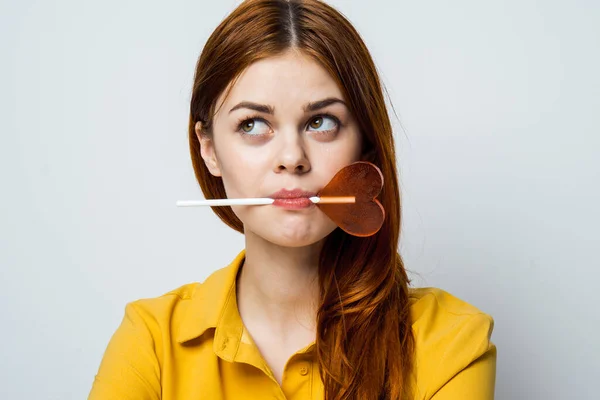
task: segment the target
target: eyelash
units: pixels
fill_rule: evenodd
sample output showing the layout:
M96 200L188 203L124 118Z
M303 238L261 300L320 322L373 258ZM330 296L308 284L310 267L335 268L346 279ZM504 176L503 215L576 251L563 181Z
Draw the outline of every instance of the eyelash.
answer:
M263 122L267 123L267 121L259 115L250 115L252 116L245 117L238 122L236 132L240 133L243 137L244 135L253 136L263 136L261 135L255 135L244 132L242 128L245 123L251 120L259 120ZM315 115L310 118L309 122L317 118L322 117L327 117L332 119L336 123L337 127L331 130L325 131L312 131L318 133L329 133L338 129L342 126L340 120L332 114L326 113L320 113L322 114Z

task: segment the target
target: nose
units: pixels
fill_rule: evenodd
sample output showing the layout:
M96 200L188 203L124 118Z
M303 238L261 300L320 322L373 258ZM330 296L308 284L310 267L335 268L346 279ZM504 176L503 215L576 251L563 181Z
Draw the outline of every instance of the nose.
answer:
M287 170L289 172L295 174L308 172L311 168L309 160L306 151L304 139L297 133L291 132L287 135L281 134L282 143L277 154L275 166L275 172L280 173Z

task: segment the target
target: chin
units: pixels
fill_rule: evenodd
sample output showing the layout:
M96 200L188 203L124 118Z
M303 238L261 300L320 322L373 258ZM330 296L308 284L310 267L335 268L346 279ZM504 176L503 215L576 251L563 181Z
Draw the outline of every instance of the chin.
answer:
M282 247L297 248L303 247L307 247L315 244L324 238L316 240L304 240L292 238L286 238L280 237L271 240L267 238L264 239L268 241L275 245Z
M239 213L238 215L244 226L244 234L249 235L258 236L264 240L279 246L286 247L302 247L309 246L321 241L337 228L337 225L322 213L286 212L282 215L280 210L268 210L251 210L252 212Z
M327 226L328 227L320 227L320 229L307 232L305 232L288 227L288 229L281 229L281 227L274 227L266 232L265 227L260 227L262 229L252 230L252 234L260 237L264 240L281 247L286 247L295 248L311 246L325 239L335 228L335 226L331 227Z

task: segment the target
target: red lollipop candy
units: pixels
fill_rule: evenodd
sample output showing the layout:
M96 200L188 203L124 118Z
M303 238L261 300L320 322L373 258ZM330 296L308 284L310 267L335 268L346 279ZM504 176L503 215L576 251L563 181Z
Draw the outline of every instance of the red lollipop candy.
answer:
M383 187L383 175L378 167L372 163L364 161L357 161L339 170L327 185L318 193L318 197L355 196L355 203L317 203L318 207L343 230L352 236L365 237L373 235L381 228L386 213L380 202L376 199Z

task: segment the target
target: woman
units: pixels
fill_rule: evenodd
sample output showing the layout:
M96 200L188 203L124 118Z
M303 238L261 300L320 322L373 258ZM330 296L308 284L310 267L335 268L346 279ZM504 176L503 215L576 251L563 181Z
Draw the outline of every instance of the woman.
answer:
M316 207L288 199L279 205L216 207L212 209L226 224L245 235L245 247L228 266L213 273L205 282L188 284L162 296L128 303L124 320L110 341L92 388L89 399L370 399L493 399L495 377L496 347L489 341L494 322L491 317L439 288L411 288L398 249L401 215L392 130L374 63L358 33L340 13L318 0L250 0L241 4L213 31L198 61L191 100L189 134L191 156L196 176L206 198L309 197L325 186L340 168L358 160L367 160L381 168L385 183L379 199L387 214L381 230L369 237L354 237L341 230Z

